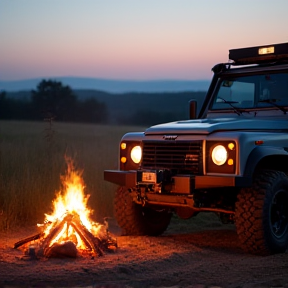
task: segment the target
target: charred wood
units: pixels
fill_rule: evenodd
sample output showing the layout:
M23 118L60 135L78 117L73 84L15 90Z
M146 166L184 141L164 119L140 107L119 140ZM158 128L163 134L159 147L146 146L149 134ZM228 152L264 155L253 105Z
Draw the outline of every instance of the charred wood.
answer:
M15 249L29 242L40 239L42 236L43 238L44 233L38 233L38 234L28 237L19 241L14 244L14 249Z

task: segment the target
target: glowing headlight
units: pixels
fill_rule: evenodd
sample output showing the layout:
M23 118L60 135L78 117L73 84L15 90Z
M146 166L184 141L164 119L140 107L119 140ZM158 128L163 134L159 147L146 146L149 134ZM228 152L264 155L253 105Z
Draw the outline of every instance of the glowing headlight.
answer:
M212 160L214 163L215 164L219 166L223 165L226 162L227 158L227 152L226 148L222 145L218 145L213 148L211 158L212 156Z
M130 154L132 161L136 164L137 164L141 161L142 155L142 150L140 146L137 146L133 147Z

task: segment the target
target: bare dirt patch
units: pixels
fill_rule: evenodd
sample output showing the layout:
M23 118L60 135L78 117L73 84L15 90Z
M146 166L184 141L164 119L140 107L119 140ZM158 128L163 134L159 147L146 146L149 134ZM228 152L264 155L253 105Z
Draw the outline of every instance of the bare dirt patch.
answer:
M199 288L206 287L276 287L288 287L288 253L264 257L251 255L244 253L239 246L238 240L234 225L222 225L213 213L201 214L189 220L180 220L174 217L167 231L161 237L134 237L120 236L120 230L112 219L110 223L110 230L117 238L119 247L116 252L106 254L102 257L92 259L88 256L80 256L74 259L67 258L59 259L51 259L43 258L36 260L25 260L23 249L13 249L14 243L22 238L32 235L37 232L35 227L26 228L16 231L11 231L0 234L0 287L7 287L157 287L195 287Z

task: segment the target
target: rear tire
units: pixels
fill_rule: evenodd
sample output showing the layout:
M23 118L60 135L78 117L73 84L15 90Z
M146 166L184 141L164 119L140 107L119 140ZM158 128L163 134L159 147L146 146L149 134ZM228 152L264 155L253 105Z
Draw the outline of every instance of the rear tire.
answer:
M149 207L143 207L133 202L132 198L129 191L126 187L119 187L116 193L114 201L115 216L118 223L122 230L122 235L144 235L157 236L163 233L167 228L170 222L172 214L165 210L158 211L153 209Z
M288 176L282 171L262 170L255 178L254 182L251 188L242 189L238 195L235 213L235 221L237 232L242 248L247 252L260 255L267 255L277 253L282 253L286 251L288 244Z

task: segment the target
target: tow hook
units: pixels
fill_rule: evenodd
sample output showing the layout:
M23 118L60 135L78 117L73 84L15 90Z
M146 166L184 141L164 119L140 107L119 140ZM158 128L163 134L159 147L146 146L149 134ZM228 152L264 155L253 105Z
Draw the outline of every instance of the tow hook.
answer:
M141 205L144 207L146 204L147 198L144 194L144 196L141 195L141 191L138 191L138 193L136 197L137 201L137 202L141 202Z

